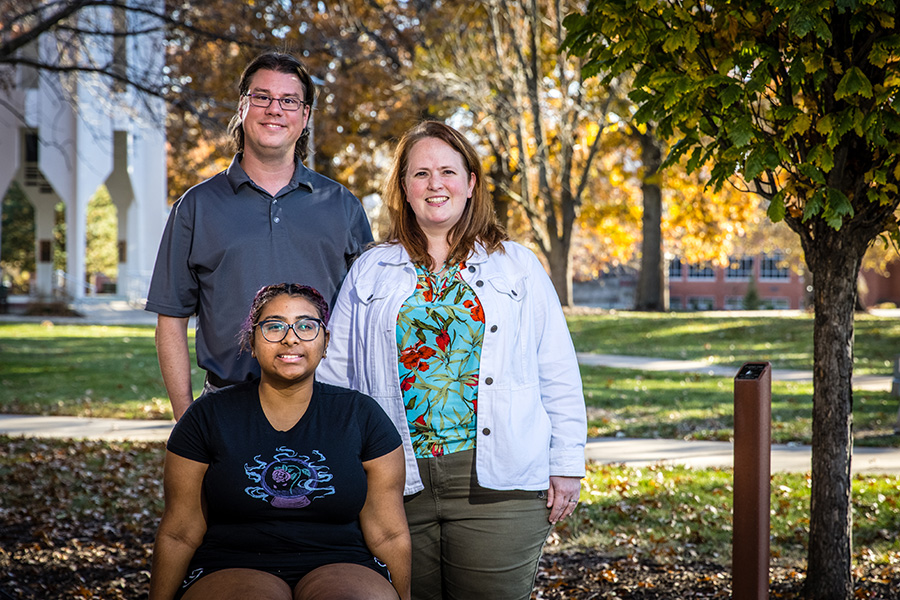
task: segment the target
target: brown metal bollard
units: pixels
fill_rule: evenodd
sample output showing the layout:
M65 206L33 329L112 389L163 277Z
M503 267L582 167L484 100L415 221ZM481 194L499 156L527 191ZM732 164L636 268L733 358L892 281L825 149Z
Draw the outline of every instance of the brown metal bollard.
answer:
M732 600L764 600L768 598L769 576L770 523L771 423L771 368L768 362L743 364L734 379L734 454Z

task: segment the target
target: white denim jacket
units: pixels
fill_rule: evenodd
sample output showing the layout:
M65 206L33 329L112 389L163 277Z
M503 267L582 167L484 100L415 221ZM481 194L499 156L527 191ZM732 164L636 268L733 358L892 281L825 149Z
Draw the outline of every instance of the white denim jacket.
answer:
M463 276L482 304L485 320L477 399L476 475L480 486L500 490L547 490L550 475L582 477L585 471L586 414L580 374L572 341L555 291L543 267L531 251L513 242L504 242L505 253L487 254L480 245L467 261ZM357 258L343 283L328 326L331 333L327 356L317 368L317 380L355 389L373 397L381 405L401 433L406 460L406 496L423 489L411 443L399 378L396 333L398 311L416 287L416 270L403 246L381 244Z

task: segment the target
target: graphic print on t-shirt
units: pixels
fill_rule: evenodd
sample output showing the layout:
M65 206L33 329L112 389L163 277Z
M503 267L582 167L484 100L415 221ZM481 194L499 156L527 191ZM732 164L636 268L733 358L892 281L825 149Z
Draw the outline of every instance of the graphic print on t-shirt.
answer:
M252 497L269 502L275 508L302 508L309 505L313 499L335 493L334 487L322 485L332 480L332 475L325 463L325 457L318 451L314 450L315 460L285 447L279 447L271 461L262 460L261 455L254 456L255 465L245 464L244 469L249 479L259 485L245 488L245 492Z

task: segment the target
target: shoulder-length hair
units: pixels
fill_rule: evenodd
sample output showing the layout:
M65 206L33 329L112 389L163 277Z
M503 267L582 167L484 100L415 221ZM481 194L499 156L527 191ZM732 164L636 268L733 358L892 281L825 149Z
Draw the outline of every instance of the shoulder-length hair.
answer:
M232 118L228 126L228 133L237 152L243 152L245 137L242 120L240 114L240 102L248 92L253 75L262 70L268 70L291 75L296 75L299 79L304 92L303 102L312 112L316 92L315 85L309 73L303 64L294 57L289 54L277 52L267 52L256 57L243 71L239 85L239 100L238 111ZM294 152L295 161L303 162L307 159L310 134L308 122L295 145Z
M408 169L410 151L416 143L427 138L436 138L448 144L461 155L467 175L475 174L475 185L471 196L459 220L448 233L450 249L447 260L448 264L456 264L467 259L474 249L476 243L480 243L489 254L495 251L503 252L502 242L508 239L507 234L497 220L491 198L485 182L480 158L472 144L456 129L437 121L424 121L405 133L394 152L393 162L383 189L383 196L389 211L390 221L387 242L402 244L414 262L432 268L426 238L407 199L404 181Z

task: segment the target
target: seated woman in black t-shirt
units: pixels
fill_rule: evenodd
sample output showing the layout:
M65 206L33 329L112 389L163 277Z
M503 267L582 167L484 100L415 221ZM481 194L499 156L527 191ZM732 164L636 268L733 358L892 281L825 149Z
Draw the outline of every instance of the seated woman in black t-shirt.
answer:
M264 287L255 298L241 336L261 366L261 379L224 388L195 401L175 426L168 441L164 476L165 508L154 545L150 589L150 600L246 599L281 600L327 599L408 600L410 593L410 539L403 506L404 461L399 434L373 399L354 391L315 382L315 370L327 350L328 305L316 290L293 283Z

